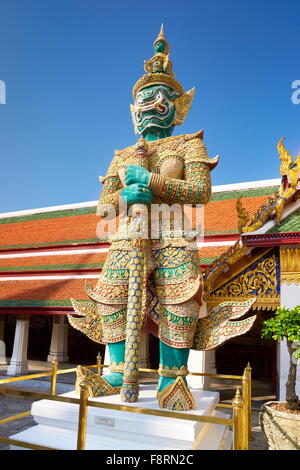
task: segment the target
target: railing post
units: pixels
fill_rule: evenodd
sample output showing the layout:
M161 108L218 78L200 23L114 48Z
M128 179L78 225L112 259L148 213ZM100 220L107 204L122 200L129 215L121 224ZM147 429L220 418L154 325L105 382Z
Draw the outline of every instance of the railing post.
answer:
M242 400L239 388L238 387L235 396L232 403L233 407L233 450L244 450L244 438L243 431L244 419L243 400Z
M252 373L252 369L249 362L248 362L247 366L245 369L246 375L247 373L248 383L247 381L248 387L248 394L247 392L248 400L248 420L249 432L248 430L249 439L253 439L252 430L252 412L251 408L252 404L252 395L251 391L252 385L252 376L251 378Z
M98 352L97 359L97 372L100 377L102 374L102 358L100 352Z
M244 448L248 450L249 434L249 422L248 424L249 416L249 395L248 376L245 368L242 379L242 399L244 403L243 406L243 412L244 414L243 421L244 419L243 428L244 443L245 447Z
M57 373L58 363L56 359L52 362L52 374L51 378L50 393L52 395L56 395L56 387Z
M77 450L85 450L86 438L87 415L87 408L88 392L88 388L86 384L81 382L80 387L80 397L79 414L78 423L77 446Z

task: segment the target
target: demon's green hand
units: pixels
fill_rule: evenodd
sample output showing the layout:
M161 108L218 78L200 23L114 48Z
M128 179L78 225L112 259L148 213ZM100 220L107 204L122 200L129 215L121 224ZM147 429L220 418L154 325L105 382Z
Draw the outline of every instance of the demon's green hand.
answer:
M131 185L135 183L139 183L143 185L147 185L149 184L150 176L150 172L144 168L134 165L129 165L127 168L125 177L125 181L127 186Z
M141 203L149 204L152 202L153 196L152 192L147 185L138 183L134 183L136 184L131 184L123 189L121 193L122 198L124 202L128 204Z

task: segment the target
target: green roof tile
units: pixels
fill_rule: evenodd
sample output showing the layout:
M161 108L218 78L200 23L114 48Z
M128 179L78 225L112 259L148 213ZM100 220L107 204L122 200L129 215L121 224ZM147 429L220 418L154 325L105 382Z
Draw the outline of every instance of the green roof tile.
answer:
M216 201L232 199L237 199L240 197L246 198L272 195L273 194L277 191L279 186L272 186L270 187L264 187L241 190L218 192L214 193L213 192L210 200L212 201Z
M281 221L280 225L276 225L267 232L268 233L279 233L296 232L300 231L300 208L299 208L284 219Z
M76 263L72 264L48 265L26 266L0 266L0 272L16 272L39 271L48 271L48 270L52 271L61 270L59 271L66 270L66 271L71 270L98 269L102 268L104 263ZM1 282L1 276L0 279Z

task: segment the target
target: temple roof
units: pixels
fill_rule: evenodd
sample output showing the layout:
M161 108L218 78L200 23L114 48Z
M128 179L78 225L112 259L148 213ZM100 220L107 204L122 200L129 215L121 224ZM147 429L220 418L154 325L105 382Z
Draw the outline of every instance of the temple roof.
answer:
M273 226L267 233L285 233L296 232L300 230L300 208L298 208L281 221L282 222L278 225Z

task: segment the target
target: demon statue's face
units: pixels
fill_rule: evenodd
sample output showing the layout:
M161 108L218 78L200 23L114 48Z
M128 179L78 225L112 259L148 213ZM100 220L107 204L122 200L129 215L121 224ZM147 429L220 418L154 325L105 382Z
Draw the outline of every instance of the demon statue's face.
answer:
M150 132L154 134L157 133L161 134L164 131L169 131L168 134L172 132L174 126L174 122L176 111L174 101L179 95L171 87L159 84L146 87L139 91L136 96L134 106L131 106L132 117L136 133L144 135Z

